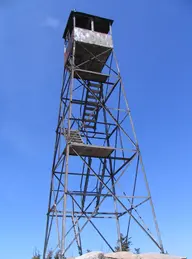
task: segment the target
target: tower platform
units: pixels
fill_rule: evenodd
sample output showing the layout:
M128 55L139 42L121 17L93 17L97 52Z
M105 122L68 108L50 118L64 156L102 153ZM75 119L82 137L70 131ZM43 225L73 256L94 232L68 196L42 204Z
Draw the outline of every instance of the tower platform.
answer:
M90 145L84 144L82 139L78 130L71 130L70 133L70 139L69 154L71 155L78 156L76 155L87 157L96 157L105 158L109 157L111 153L116 149L112 147L99 146L95 145ZM65 130L64 135L67 140L67 130Z
M78 155L88 157L106 158L110 156L110 155L115 149L111 147L97 146L93 145L89 145L76 143L72 143L71 145L70 143L70 152L69 150L70 155L77 155L78 152Z

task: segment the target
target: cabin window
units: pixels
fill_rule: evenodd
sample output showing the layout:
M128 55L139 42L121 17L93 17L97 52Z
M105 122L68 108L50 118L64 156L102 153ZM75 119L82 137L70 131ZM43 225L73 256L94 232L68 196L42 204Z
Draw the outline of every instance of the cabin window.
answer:
M91 30L91 18L89 17L81 16L77 16L76 19L76 27L77 27L85 29Z
M109 30L109 22L105 20L99 19L96 18L94 21L94 31L103 33L108 34Z

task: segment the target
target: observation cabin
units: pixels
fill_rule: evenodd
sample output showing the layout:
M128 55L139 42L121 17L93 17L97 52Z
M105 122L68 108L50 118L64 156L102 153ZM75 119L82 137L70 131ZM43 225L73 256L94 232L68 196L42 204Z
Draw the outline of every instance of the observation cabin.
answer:
M103 18L85 13L72 11L70 15L63 35L65 47L65 66L70 67L69 61L69 57L74 53L74 58L75 68L79 71L77 71L83 80L88 80L100 82L105 82L107 79L107 75L102 74L103 67L104 67L107 60L110 55L113 48L112 36L112 32L111 28L114 20ZM74 41L75 43L75 49L73 53L73 51ZM74 77L76 77L76 73L74 73Z

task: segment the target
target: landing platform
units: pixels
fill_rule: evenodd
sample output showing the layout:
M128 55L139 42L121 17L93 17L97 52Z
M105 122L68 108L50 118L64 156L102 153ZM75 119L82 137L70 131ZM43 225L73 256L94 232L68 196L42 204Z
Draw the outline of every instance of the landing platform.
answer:
M72 143L71 145L70 143L70 155L76 155L74 156L80 155L78 156L95 157L106 158L110 156L110 155L114 150L114 148L112 147L96 146L92 145L80 144L76 143Z
M109 75L96 72L92 71L85 70L79 69L75 69L74 77L77 78L85 80L93 81L98 82L102 82L102 83L106 82L107 78L108 80Z

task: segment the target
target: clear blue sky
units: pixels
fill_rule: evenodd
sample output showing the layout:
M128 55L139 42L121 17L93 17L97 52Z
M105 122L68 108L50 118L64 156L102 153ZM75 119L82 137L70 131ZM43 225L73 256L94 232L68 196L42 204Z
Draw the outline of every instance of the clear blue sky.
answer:
M87 12L115 19L113 30L115 47L126 89L152 192L164 244L166 249L172 254L185 255L192 259L191 239L192 235L192 175L191 162L192 150L192 51L192 2L188 0L96 0L71 0L67 1L35 0L31 1L21 0L0 0L0 176L0 258L19 259L30 259L35 246L41 250L43 245L50 176L60 91L63 65L63 47L62 34L70 11L75 8L79 11Z

